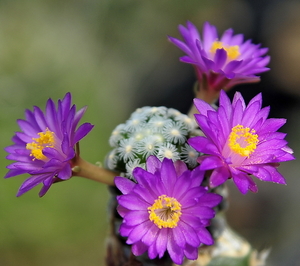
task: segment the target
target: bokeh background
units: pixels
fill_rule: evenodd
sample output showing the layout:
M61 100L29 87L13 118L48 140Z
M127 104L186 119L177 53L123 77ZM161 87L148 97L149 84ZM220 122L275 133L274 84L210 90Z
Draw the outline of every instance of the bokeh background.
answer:
M163 105L176 108L183 112L187 111L193 98L192 87L195 79L192 67L178 61L181 51L167 41L166 35L178 37L177 25L190 20L200 28L206 19L216 25L220 33L231 26L238 33L244 33L246 38L270 48L272 59L270 72L263 74L261 83L236 87L229 93L231 97L236 90L240 90L247 100L262 90L265 105L271 105L271 117L288 117L288 123L281 130L288 133L287 138L297 157L299 152L300 56L300 1L280 0L197 0L183 1L85 0L62 1L52 0L0 0L0 146L1 176L5 175L7 162L3 148L11 144L10 138L18 128L16 120L24 117L24 110L35 105L43 108L48 98L59 99L68 91L72 92L74 102L79 108L88 104L88 110L83 120L95 124L95 128L81 143L81 156L91 162L103 162L105 155L109 150L108 139L114 127L125 120L136 107L147 105ZM42 199L38 197L39 186L17 199L15 195L26 175L0 181L0 266L50 266L104 265L105 241L108 232L107 205L109 195L105 186L91 181L74 177L69 181L54 185ZM272 247L268 266L300 266L299 204L300 200L300 166L296 161L283 164L280 168L287 180L288 186L259 182L259 194L241 195L234 186L230 185L230 207L226 214L230 225L259 249Z

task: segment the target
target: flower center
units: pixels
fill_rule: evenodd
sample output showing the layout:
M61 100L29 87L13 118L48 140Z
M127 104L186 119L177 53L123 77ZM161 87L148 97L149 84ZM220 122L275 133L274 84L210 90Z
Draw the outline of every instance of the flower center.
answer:
M240 56L239 47L238 45L232 46L227 46L223 44L223 43L219 41L216 41L212 44L210 52L214 54L215 54L217 49L222 49L222 48L227 52L227 56L230 60L234 60L238 58Z
M180 217L182 213L181 212L181 205L175 198L166 196L167 195L160 195L154 202L152 206L148 208L149 215L149 219L155 223L160 229L163 228L174 228L176 227Z
M229 139L228 144L231 150L236 153L242 156L246 157L248 156L255 151L258 141L258 136L253 129L251 130L247 126L246 128L241 125L236 125L238 126L233 127L231 132L229 136Z
M33 160L37 159L40 160L46 160L47 158L43 153L43 149L47 147L53 148L55 143L54 132L49 131L49 130L50 129L46 128L45 132L38 132L39 138L33 138L32 137L33 141L32 143L27 143L26 148L26 149L31 150L31 152L30 156L33 156L34 158Z

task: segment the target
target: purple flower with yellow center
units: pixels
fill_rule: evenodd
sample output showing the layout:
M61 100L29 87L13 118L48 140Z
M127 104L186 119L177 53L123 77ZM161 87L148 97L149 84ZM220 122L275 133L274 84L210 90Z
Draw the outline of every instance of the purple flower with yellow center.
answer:
M203 36L201 37L196 27L191 22L187 22L187 27L180 25L179 30L182 36L183 41L177 39L169 36L170 41L186 53L186 56L181 57L180 61L191 64L195 67L197 78L202 85L211 90L219 91L224 88L228 89L237 84L256 82L261 79L256 75L270 69L266 67L270 60L270 56L264 56L268 50L267 48L260 48L260 44L258 45L252 44L250 40L243 42L243 34L233 35L233 30L229 29L224 32L220 39L215 26L205 22L203 28Z
M118 212L123 217L123 222L120 227L120 235L127 237L127 244L132 245L132 251L134 255L138 256L147 251L150 259L157 257L161 258L167 250L174 263L182 264L184 256L194 261L198 256L198 248L202 243L208 245L213 244L213 240L210 234L205 227L209 225L210 220L215 216L215 211L212 209L221 202L222 198L219 194L208 193L206 188L201 185L203 178L204 172L197 168L192 171L188 170L186 164L181 161L172 162L172 160L165 158L162 162L154 156L149 156L146 163L147 170L138 167L134 169L133 174L138 183L122 177L116 177L115 182L116 186L124 195L118 196Z
M89 133L94 126L86 122L76 129L79 122L86 110L85 107L76 112L76 105L71 106L71 94L67 93L63 99L58 101L57 108L51 98L47 101L45 114L40 108L35 106L33 111L25 110L25 120L17 120L18 124L23 132L17 132L12 139L14 145L4 148L9 154L6 159L17 161L7 166L10 171L6 174L5 178L11 177L26 173L31 175L20 187L17 195L18 197L42 182L43 186L38 195L43 196L54 182L61 180L68 180L72 175L72 170L71 161L75 156L74 146L80 140Z
M280 162L286 161L294 159L293 152L287 145L285 138L286 134L276 131L286 123L286 119L267 119L269 112L269 107L261 108L262 104L262 97L260 93L252 99L246 107L243 97L236 91L232 104L224 91L221 91L220 97L220 101L218 110L213 109L209 104L199 99L194 100L195 106L201 114L195 114L196 121L205 135L191 138L187 142L198 151L205 154L198 158L199 166L201 170L213 170L210 179L210 186L215 187L220 185L231 177L239 190L244 194L249 190L253 192L257 192L257 186L250 176L252 175L263 181L268 181L286 185L285 179L276 169Z

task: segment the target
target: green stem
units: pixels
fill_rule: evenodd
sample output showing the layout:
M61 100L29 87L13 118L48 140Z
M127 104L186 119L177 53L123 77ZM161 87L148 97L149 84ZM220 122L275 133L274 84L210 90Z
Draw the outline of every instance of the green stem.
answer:
M77 176L82 177L96 181L102 183L109 185L114 185L114 177L118 175L119 173L97 166L86 161L81 158L76 156L73 161L72 174L73 176Z
M208 88L205 84L206 84L204 80L200 85L198 82L195 83L194 88L195 98L201 99L210 104L214 104L217 100L219 96L220 92L220 91L213 90ZM189 118L190 117L194 117L194 114L198 114L199 113L194 104L193 104L191 108L188 113Z

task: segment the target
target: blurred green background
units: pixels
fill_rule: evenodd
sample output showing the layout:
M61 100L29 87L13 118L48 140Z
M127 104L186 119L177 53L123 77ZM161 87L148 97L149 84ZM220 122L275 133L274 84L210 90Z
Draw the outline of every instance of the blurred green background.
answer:
M191 67L178 62L178 58L182 53L167 41L166 35L179 37L176 26L190 20L200 28L205 20L217 25L221 31L232 26L237 33L243 32L248 36L256 36L259 42L264 41L264 46L272 44L258 34L256 28L258 9L247 1L220 0L194 1L138 1L112 0L100 1L92 0L80 1L34 0L6 1L0 0L0 116L1 176L5 175L7 162L3 148L11 144L10 139L18 128L16 120L24 117L24 110L35 105L44 108L46 100L50 97L56 101L70 91L78 108L89 105L82 122L91 122L95 127L92 131L81 143L81 153L83 158L91 162L102 161L109 150L108 139L114 127L125 120L134 109L141 105L163 104L178 108L187 108L181 104L180 90L192 97L192 85L195 79ZM42 199L37 196L40 186L16 199L15 195L23 180L29 176L24 175L1 181L0 186L0 265L9 266L49 266L104 265L105 243L108 227L106 212L109 196L106 186L75 177L69 181L55 184ZM233 192L234 196L238 198L238 205L233 198L230 216L230 220L236 229L257 245L275 245L275 250L285 250L286 246L281 246L280 237L287 234L283 224L275 223L277 234L272 236L273 232L267 229L269 224L263 216L264 208L257 210L261 203L253 194L242 196ZM281 192L286 201L294 202L300 198L291 192L288 187L264 184L262 188L263 201L272 201L278 197L277 190ZM277 207L285 208L276 199L274 204L266 204L272 218L279 216ZM299 91L293 90L297 81L289 86L289 96L298 97ZM247 210L250 221L241 220L239 214L241 210ZM261 19L265 32L268 32L268 21ZM298 171L296 164L290 164L293 174ZM300 221L298 214L293 220L292 227ZM266 74L266 79L273 79L271 74ZM295 110L291 110L290 116L294 118ZM177 102L170 102L170 98L174 98ZM288 197L289 193L295 196L291 199ZM296 127L300 123L294 119ZM256 94L254 89L250 97ZM277 91L282 94L280 86Z

